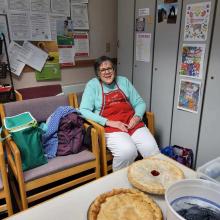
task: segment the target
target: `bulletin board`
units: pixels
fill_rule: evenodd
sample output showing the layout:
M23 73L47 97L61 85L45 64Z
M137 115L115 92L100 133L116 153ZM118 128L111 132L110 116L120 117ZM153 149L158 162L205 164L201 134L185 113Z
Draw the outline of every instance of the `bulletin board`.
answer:
M89 23L88 8L89 0L0 0L0 32L3 32L7 36L8 42L16 42L11 50L12 51L9 55L15 55L10 60L11 63L16 59L18 63L21 62L25 63L25 66L21 72L28 72L37 70L27 63L25 56L29 47L23 48L23 42L28 42L32 44L30 48L34 45L48 54L47 60L45 62L49 61L50 65L55 65L55 60L61 68L85 67L93 65L94 60L84 60L80 58L89 58ZM51 41L55 42L56 46L49 47ZM38 49L31 51L35 54L38 54ZM14 51L19 51L16 56ZM78 56L81 60L76 60ZM8 43L9 51L10 49L9 44Z

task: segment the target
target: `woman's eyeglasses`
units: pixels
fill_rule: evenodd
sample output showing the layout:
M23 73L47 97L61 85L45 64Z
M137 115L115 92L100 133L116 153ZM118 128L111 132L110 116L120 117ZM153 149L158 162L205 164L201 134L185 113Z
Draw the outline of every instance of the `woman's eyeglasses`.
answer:
M104 74L105 73L109 73L113 71L115 69L112 67L111 67L104 69L100 69L100 71L99 69L100 73Z

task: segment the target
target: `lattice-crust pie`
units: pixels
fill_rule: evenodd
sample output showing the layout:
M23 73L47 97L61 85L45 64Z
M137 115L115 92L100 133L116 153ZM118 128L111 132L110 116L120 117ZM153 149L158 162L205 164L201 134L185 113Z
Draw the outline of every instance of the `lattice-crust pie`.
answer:
M160 159L152 158L146 158L142 160L140 160L130 165L128 169L128 179L131 184L142 191L155 194L164 194L166 189L172 184L178 180L184 179L184 175L183 171L172 163L171 162Z
M161 210L158 206L150 197L139 191L135 189L114 189L110 192L104 193L97 197L90 207L88 211L88 220L161 220L163 219Z

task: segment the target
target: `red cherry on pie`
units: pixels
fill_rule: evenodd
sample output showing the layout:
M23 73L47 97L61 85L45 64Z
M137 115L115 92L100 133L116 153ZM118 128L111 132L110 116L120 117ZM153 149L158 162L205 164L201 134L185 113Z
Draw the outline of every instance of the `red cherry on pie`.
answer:
M152 170L151 173L153 176L157 176L161 174L157 171L155 170Z

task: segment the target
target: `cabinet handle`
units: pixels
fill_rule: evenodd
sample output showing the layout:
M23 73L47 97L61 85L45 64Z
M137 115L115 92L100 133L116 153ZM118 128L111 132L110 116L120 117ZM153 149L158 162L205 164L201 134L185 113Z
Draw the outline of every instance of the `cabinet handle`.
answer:
M214 76L209 77L213 80L214 78Z
M159 69L155 67L154 70L157 71Z

